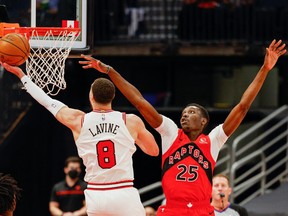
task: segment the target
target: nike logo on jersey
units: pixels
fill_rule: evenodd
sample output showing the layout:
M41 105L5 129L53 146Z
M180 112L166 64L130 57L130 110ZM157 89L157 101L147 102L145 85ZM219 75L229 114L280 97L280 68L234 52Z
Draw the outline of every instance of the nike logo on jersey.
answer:
M199 144L208 144L208 142L206 138L205 137L202 137L201 139L200 137Z

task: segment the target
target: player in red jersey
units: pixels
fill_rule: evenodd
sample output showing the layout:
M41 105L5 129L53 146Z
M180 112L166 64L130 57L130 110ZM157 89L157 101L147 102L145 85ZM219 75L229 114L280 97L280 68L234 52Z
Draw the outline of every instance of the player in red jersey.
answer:
M285 46L281 40L277 41L274 39L266 50L264 62L256 76L243 95L240 101L231 111L224 122L213 129L207 136L202 133L209 121L209 116L207 110L198 104L190 104L183 109L180 121L182 129L178 129L177 125L169 118L159 114L156 110L141 94L134 86L127 81L116 71L111 67L94 58L82 55L85 60L79 62L85 69L94 68L103 73L106 73L126 98L135 106L150 125L160 133L162 141L162 184L167 204L158 208L157 216L173 216L177 215L186 216L201 216L214 215L214 209L210 204L212 189L212 177L219 151L226 141L239 126L261 88L269 72L274 66L280 56L286 53Z

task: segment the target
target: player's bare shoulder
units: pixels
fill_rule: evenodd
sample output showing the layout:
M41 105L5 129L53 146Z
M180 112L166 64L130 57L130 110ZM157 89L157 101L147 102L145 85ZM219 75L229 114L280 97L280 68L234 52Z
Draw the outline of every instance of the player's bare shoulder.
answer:
M85 114L83 111L77 109L69 108L68 106L64 106L66 107L61 108L56 115L56 119L66 126L72 130L75 130L75 128L80 130L81 128L81 121Z
M134 133L138 133L138 131L144 129L142 128L146 128L145 127L144 123L140 117L134 114L126 114L126 126L128 129L131 135L133 136Z
M142 125L144 125L144 124L141 118L138 116L134 114L126 114L126 126L129 127L127 126L131 127L135 127L139 126L138 127Z

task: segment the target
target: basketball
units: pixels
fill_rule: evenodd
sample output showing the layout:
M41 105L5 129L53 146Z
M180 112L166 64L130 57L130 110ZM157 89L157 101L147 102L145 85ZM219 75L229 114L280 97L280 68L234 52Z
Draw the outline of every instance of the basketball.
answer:
M21 65L28 59L30 52L30 46L29 42L23 35L16 33L10 33L0 38L0 60L2 63L6 63L13 66L17 66Z

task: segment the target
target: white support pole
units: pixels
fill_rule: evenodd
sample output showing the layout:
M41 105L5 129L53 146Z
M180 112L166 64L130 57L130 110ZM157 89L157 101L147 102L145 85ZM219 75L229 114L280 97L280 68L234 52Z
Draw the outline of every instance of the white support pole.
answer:
M36 0L31 0L31 27L36 27Z

